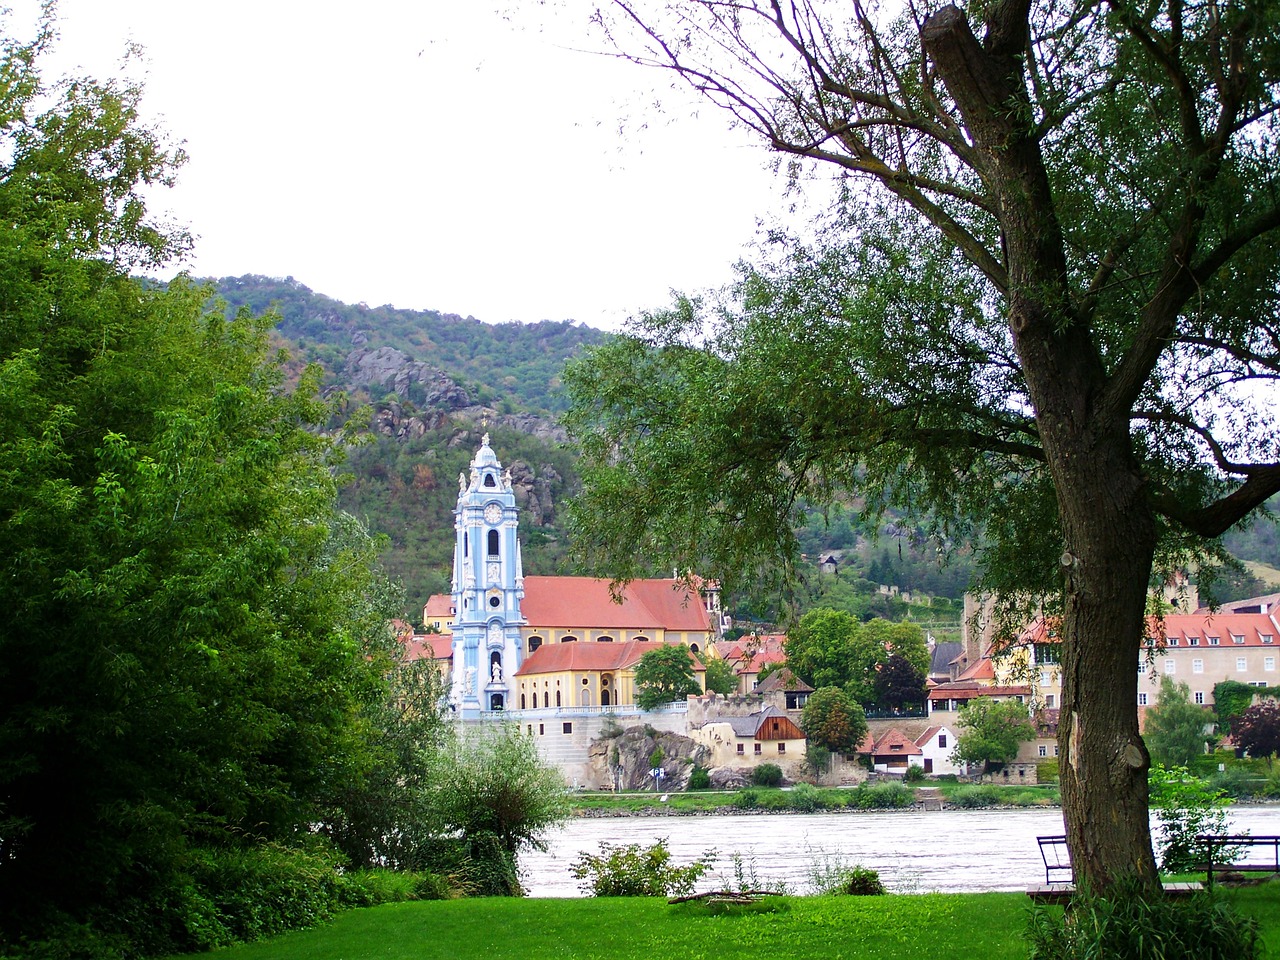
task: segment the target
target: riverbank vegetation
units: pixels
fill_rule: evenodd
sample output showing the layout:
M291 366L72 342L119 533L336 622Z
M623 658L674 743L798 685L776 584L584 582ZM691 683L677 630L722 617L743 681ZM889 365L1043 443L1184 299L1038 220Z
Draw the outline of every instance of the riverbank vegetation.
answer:
M697 904L670 905L656 897L549 900L486 899L394 904L344 913L327 926L219 952L219 960L563 960L568 956L583 960L754 960L765 955L800 960L917 960L925 951L932 960L967 958L979 951L984 960L1021 960L1027 956L1028 903L1023 893L990 893L774 898L767 905L714 914ZM1227 891L1221 900L1258 922L1263 944L1274 955L1280 948L1280 902L1273 884Z
M569 800L571 813L582 815L618 816L750 812L756 811L810 813L827 811L905 809L923 801L917 791L910 786L896 781L865 782L856 787L818 787L804 783L785 789L754 787L733 791L695 791L669 794L647 793L576 793ZM962 783L953 780L928 781L924 787L935 789L948 804L965 808L1018 807L1039 807L1057 805L1060 796L1054 786L1014 786Z

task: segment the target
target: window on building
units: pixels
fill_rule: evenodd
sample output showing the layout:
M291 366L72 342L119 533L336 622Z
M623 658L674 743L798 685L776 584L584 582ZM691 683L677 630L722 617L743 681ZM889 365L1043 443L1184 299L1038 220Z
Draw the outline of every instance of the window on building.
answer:
M543 697L543 702L544 708L549 708L550 704L550 697L549 692L544 690Z
M1264 657L1264 671L1271 672L1275 671L1275 657Z
M943 748L947 747L947 735L944 733L940 733L938 736L938 747Z
M1205 702L1205 695L1203 691L1196 691L1194 694L1194 703L1198 705L1203 705Z
M744 744L738 742L736 750L737 754L742 755L746 752L745 751Z
M1202 674L1204 671L1204 661L1201 659L1194 659L1192 662L1192 669L1194 674Z
M496 487L496 482L494 476L491 474L486 474L484 478L483 485L488 488Z
M564 722L562 725L562 730L563 734L567 735L572 734L573 730L572 722Z
M1239 635L1233 634L1231 638L1233 643L1239 645L1243 645L1245 639L1243 635Z
M540 736L545 734L545 725L541 723L538 726L538 732Z
M1189 645L1194 647L1199 645L1199 638L1194 636L1188 638Z
M558 708L562 706L562 702L561 691L557 688L556 695L556 707Z
M1267 681L1249 681L1249 686L1263 688L1267 686Z
M1239 657L1236 660L1236 672L1245 672L1247 669L1247 658Z
M520 700L521 708L522 710L526 709L526 695L522 693Z
M499 534L497 530L490 530L488 533L488 556L498 556L500 552L499 547Z
M533 735L533 725L528 723L527 728L527 733L530 737Z
M1211 646L1218 646L1220 642L1220 638L1216 636L1209 636L1208 639L1208 644Z
M610 636L602 636L598 638L596 642L603 643L612 643L614 640L614 638Z
M1167 675L1173 675L1176 671L1176 661L1170 657L1164 660L1164 673Z
M754 743L754 754L759 755L762 753L762 744L758 743Z
M1147 673L1147 662L1145 658L1139 660L1137 671L1139 675Z
M1038 746L1038 757L1044 758L1048 756L1048 745L1042 744Z
M1138 692L1138 705L1142 706L1146 706L1148 703L1148 694L1145 692Z
M528 639L528 652L531 654L535 652L542 644L544 640L540 637L535 636Z
M1267 634L1263 634L1261 637L1261 642L1268 645L1273 643L1273 635Z
M1056 643L1045 643L1043 644L1034 644L1035 663L1039 665L1050 664L1055 665L1060 662L1060 644Z
M1045 697L1045 705L1046 709L1054 709L1056 706L1056 698L1054 694L1047 694Z
M1179 638L1175 636L1171 636L1167 638L1166 645L1170 647L1175 647L1179 645Z
M780 741L778 744L777 752L780 754L784 754L786 750L786 747L785 743Z

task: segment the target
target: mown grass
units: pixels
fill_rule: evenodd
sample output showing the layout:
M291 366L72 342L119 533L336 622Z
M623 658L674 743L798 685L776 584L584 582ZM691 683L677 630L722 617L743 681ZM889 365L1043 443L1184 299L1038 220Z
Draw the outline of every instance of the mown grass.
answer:
M403 903L349 911L327 926L218 952L218 960L758 960L915 960L926 955L931 960L1002 960L1027 956L1022 936L1030 906L1023 894L991 893L792 898L773 898L756 908L714 916L699 905L670 905L660 898L575 899L557 900L487 899ZM1275 883L1227 893L1240 911L1259 920L1270 955L1280 956L1280 893Z

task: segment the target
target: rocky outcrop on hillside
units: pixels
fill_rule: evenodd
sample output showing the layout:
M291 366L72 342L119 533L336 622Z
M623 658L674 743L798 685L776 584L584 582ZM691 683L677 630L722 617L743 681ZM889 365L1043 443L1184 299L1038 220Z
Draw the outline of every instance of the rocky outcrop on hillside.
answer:
M400 350L385 346L374 349L358 346L347 357L344 374L348 389L354 390L364 388L373 393L391 392L403 400L411 400L422 409L450 411L461 410L470 406L472 402L466 390L441 370L426 363L412 360Z
M656 747L661 747L664 757L661 766L665 775L661 784L664 791L677 792L687 788L689 777L695 764L706 766L710 753L707 747L685 736L638 725L612 736L594 740L589 747L588 761L593 783L614 784L618 789L630 791L654 788L650 773L650 759Z
M533 466L521 460L515 460L510 467L512 488L522 521L536 527L550 524L556 514L552 493L553 484L563 479L551 464L544 464L536 472Z

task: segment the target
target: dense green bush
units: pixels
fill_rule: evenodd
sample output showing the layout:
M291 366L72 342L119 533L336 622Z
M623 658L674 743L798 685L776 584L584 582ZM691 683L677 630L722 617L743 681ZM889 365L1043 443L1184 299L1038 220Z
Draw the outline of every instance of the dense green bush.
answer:
M911 806L915 803L914 791L898 782L872 784L864 783L848 793L848 806L858 809L891 809Z
M1150 790L1150 806L1158 824L1152 836L1160 852L1162 869L1173 873L1188 872L1206 860L1204 847L1196 842L1196 837L1203 834L1222 834L1227 832L1228 819L1224 808L1227 802L1226 795L1182 767L1165 768L1155 763L1149 772Z
M815 812L826 808L826 793L810 784L801 783L796 785L789 793L789 804L792 809L798 812L807 813Z
M922 766L911 764L904 773L903 780L904 783L920 783L926 780L927 776Z
M982 809L998 806L1007 802L998 787L991 785L973 785L958 788L947 795L947 803L952 806L968 809Z
M646 848L637 843L620 846L601 841L598 854L581 853L571 868L572 875L581 881L582 892L598 897L623 896L681 896L691 893L696 883L710 868L715 858L710 851L691 863L683 866L673 864L664 838Z
M1025 936L1029 944L1029 960L1094 960L1098 958L1123 958L1127 960L1253 960L1262 956L1263 946L1255 921L1236 914L1227 902L1204 892L1185 901L1153 897L1133 884L1123 884L1104 896L1093 896L1081 891L1072 901L1069 913L1036 905L1031 912Z
M736 794L733 800L733 806L738 809L748 810L759 808L759 792L752 789L742 789Z
M695 764L691 771L688 786L688 790L704 790L710 788L711 782L709 772L701 766Z
M762 763L754 768L752 772L752 783L757 786L776 787L781 785L783 781L783 775L781 769L777 764L769 763Z

